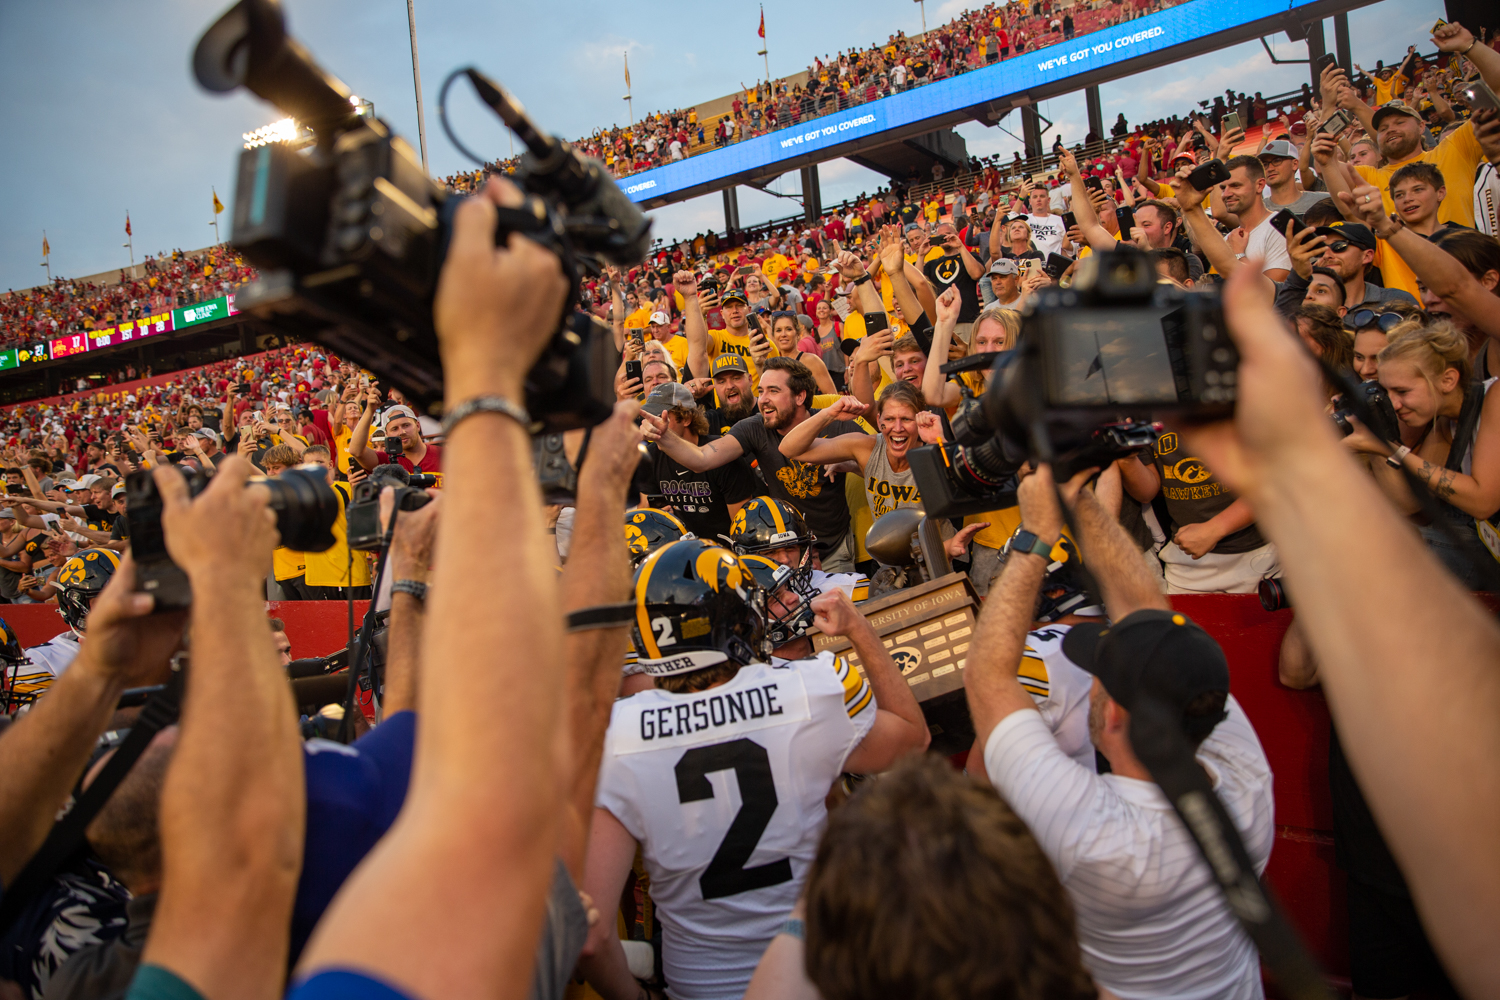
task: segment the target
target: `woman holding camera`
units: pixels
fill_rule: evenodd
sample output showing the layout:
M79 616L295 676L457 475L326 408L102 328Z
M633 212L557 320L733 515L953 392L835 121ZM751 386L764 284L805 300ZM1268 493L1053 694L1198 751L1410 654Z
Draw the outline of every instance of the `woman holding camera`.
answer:
M1500 399L1486 395L1492 380L1473 379L1468 339L1451 323L1441 320L1424 327L1411 322L1392 329L1388 345L1378 355L1379 382L1386 390L1401 427L1401 443L1393 449L1353 418L1354 431L1344 441L1354 451L1386 458L1372 464L1378 483L1397 505L1411 516L1421 513L1421 504L1409 491L1401 470L1412 473L1431 491L1451 531L1436 523L1418 526L1429 547L1465 585L1475 590L1500 591L1500 538L1490 520L1500 511Z

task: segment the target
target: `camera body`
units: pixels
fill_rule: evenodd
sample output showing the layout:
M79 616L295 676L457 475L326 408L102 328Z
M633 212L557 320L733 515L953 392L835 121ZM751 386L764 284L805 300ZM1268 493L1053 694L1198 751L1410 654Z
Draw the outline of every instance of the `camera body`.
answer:
M369 476L354 487L347 511L347 542L350 549L357 551L377 551L383 547L384 539L379 517L379 497L386 485L395 489L395 511L415 511L431 501L432 497L424 491L438 485L438 478L434 474L408 473L402 466L391 464L376 467Z
M236 306L294 335L312 339L382 375L422 412L439 417L443 404L443 380L432 307L459 200L427 175L413 149L378 119L362 116L344 84L317 66L305 49L288 35L278 0L240 0L208 28L195 49L192 67L201 86L222 93L244 86L311 128L317 143L303 150L275 142L242 151L238 162L231 242L262 274L236 297ZM614 354L611 330L577 309L582 270L596 267L595 257L626 266L642 261L650 245L649 223L597 161L582 156L565 141L543 134L503 90L473 70L466 71L478 91L529 148L514 179L527 195L522 206L499 209L495 239L502 245L510 233L521 233L556 253L571 288L552 340L526 379L526 406L541 429L558 430L591 425L608 416L614 400L612 381L619 359L600 365L601 355Z
M185 610L192 605L191 586L185 573L168 554L161 519L163 503L151 471L142 469L126 476L127 504L131 529L131 552L136 568L136 591L154 595L153 613ZM338 499L327 482L325 470L319 466L305 466L284 471L279 478L255 477L246 483L247 488L263 488L268 491L270 508L274 511L282 546L299 551L325 551L336 542L331 531L339 512ZM207 487L210 477L193 466L171 465L186 481L190 498L195 498Z
M968 394L952 422L954 440L911 450L909 459L929 516L957 516L1005 507L1014 502L1008 484L1018 467L1027 460L1050 462L1059 481L1086 467L1100 466L1152 446L1160 430L1156 417L1165 413L1200 421L1230 416L1237 396L1238 355L1225 329L1217 293L1182 290L1158 282L1148 254L1124 243L1116 251L1086 258L1074 289L1045 289L1025 315L1017 348L995 355L977 355L942 367L945 373L988 366L989 375L983 396Z
M1400 422L1385 388L1377 381L1360 382L1357 388L1376 423L1370 429L1387 441L1400 442ZM1331 416L1341 435L1347 438L1354 430L1349 418L1353 416L1365 419L1360 409L1347 393L1340 399Z

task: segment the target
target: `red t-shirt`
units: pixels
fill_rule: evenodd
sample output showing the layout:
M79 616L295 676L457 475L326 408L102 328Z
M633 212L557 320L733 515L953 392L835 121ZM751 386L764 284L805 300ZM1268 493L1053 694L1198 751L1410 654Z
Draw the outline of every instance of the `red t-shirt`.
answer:
M387 452L382 455L382 464L398 464L408 472L416 472L438 475L438 485L441 486L441 447L433 444L427 444L425 452L420 461L414 464L404 453L391 454Z

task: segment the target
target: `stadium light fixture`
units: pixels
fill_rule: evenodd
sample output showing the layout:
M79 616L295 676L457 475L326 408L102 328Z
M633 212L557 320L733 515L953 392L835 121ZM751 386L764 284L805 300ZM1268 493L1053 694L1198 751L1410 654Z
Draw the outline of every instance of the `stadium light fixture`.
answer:
M301 137L303 129L293 118L287 117L250 132L242 134L245 149L252 149L275 142L294 142Z

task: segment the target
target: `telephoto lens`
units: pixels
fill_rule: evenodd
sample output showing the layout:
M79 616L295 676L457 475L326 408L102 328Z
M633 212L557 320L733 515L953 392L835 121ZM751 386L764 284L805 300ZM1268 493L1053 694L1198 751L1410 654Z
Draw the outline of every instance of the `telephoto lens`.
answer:
M1280 578L1267 578L1260 581L1258 588L1258 595L1263 608L1270 612L1291 608L1292 604Z
M292 550L308 552L323 552L335 544L332 528L339 515L339 503L334 491L327 483L325 471L320 466L288 468L279 477L253 480L247 485L265 487L269 493L269 505L275 512L282 545Z

